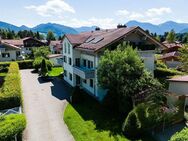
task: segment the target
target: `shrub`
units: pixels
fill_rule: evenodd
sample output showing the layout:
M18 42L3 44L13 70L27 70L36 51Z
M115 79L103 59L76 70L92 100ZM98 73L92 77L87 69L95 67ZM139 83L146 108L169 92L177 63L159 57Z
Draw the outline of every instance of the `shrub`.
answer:
M158 68L162 68L167 69L167 67L165 63L161 61L157 60L156 63L156 67Z
M182 75L185 73L172 69L158 68L154 71L154 73L155 77L159 78L157 77L161 78L162 76L164 78L165 77L177 75Z
M38 71L41 66L42 60L45 58L39 57L35 58L35 59L33 63L33 67L36 68L34 69ZM52 64L49 60L45 59L46 60L46 63L49 71L52 70Z
M22 114L16 115L18 114L11 114L13 115L9 115L0 117L0 141L9 141L13 140L15 135L17 135L21 134L24 129L25 129L26 125L26 120L24 115Z
M46 61L47 60L43 59L41 65L41 74L43 77L47 76L48 70L47 66Z
M170 141L186 141L188 138L188 128L184 128L182 131L178 132L171 137Z
M83 101L84 97L83 94L83 92L77 85L73 90L71 95L72 99L72 103L77 104Z
M11 63L9 69L8 73L5 78L5 82L3 84L0 94L0 109L7 109L20 106L21 104L21 86L19 70L18 64L15 62L13 63Z

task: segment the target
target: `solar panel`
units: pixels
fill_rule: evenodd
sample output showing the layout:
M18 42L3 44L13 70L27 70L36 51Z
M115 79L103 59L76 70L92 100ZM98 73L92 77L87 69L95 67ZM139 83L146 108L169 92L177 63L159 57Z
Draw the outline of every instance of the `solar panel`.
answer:
M105 38L101 37L99 37L95 38L95 39L90 42L94 44L95 44L103 40Z
M90 38L86 40L85 43L88 43L95 39L96 38Z

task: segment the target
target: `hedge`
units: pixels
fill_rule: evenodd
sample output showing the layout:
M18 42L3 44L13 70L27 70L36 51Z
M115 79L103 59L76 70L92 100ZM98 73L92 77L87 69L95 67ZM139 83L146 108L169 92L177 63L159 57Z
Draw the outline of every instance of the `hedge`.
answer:
M154 72L155 77L160 78L165 78L169 76L182 75L185 73L172 69L160 68L156 68L156 70Z
M178 132L171 137L170 141L187 141L188 139L188 128L184 128L182 131Z
M22 114L13 114L9 115L0 117L0 141L12 141L15 135L18 135L22 133L26 126L26 120L24 115Z
M21 103L22 99L21 96L22 91L21 90L21 86L19 70L18 64L15 62L14 62L10 64L8 72L5 78L5 82L4 82L0 92L0 110L5 109L7 109L20 106L22 102Z
M18 63L20 69L29 69L33 68L33 60L25 60L21 61L14 61ZM7 67L13 62L0 62L0 67Z

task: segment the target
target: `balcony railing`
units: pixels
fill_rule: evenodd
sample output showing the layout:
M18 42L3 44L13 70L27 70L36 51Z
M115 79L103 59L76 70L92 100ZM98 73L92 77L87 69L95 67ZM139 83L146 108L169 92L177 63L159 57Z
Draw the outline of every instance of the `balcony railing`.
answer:
M90 79L95 77L95 69L94 68L90 69L92 68L88 68L75 66L73 68L74 75L75 74L79 76L83 79Z

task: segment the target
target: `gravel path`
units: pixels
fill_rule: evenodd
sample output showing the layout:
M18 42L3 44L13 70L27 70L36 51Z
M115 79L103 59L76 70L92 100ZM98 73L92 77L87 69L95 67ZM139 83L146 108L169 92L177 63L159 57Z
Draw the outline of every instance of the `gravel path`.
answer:
M72 136L63 120L63 112L65 108L67 103L66 98L70 97L69 96L69 90L70 90L67 85L66 87L62 80L60 80L56 79L51 82L44 83L39 80L37 74L33 74L32 75L31 70L21 70L22 84L23 93L24 101L24 111L26 115L27 119L27 126L23 136L23 141L74 141L73 136Z

